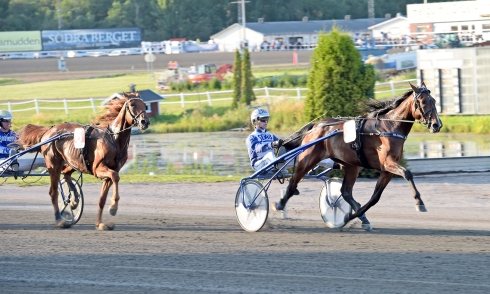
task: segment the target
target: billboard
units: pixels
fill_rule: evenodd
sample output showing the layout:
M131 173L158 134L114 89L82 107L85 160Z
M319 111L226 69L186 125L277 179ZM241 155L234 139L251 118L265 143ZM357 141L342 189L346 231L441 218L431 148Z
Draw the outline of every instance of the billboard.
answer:
M18 31L16 32L0 32L0 52L10 52L33 51L38 51L42 50L41 35L40 31Z
M81 50L119 48L141 47L141 30L136 27L133 28L117 28L95 29L67 30L48 30L42 31L42 46L44 51L57 50Z

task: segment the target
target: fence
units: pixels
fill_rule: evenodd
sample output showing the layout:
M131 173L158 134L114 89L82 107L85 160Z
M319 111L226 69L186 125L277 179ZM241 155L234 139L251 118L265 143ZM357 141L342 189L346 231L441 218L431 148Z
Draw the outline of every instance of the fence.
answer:
M28 101L0 103L0 109L8 109L11 113L22 112L31 112L39 115L45 111L48 112L60 111L67 115L77 111L90 109L95 114L98 107L106 98L89 98L87 99L68 99L50 100L36 99ZM205 103L210 106L225 101L231 101L233 96L233 91L228 90L224 91L204 92L188 93L164 94L165 100L160 102L160 107L175 106L185 108L190 105ZM276 98L301 100L306 97L308 88L273 88L266 87L262 88L254 88L255 97L267 99L270 104ZM417 80L405 80L385 83L377 83L375 89L375 96L379 98L379 96L394 96L409 90L408 81L413 83Z

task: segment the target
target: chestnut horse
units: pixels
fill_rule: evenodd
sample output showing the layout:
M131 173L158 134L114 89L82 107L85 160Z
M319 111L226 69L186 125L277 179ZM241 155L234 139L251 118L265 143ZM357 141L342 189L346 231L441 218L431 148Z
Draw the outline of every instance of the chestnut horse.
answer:
M364 214L367 210L378 202L383 191L394 175L399 175L409 182L413 192L417 211L425 212L426 208L414 183L412 173L399 164L403 153L403 145L416 119L423 124L433 133L439 132L443 125L438 115L434 99L423 82L420 89L410 84L412 90L408 91L401 97L386 101L369 100L366 105L369 109L367 114L356 118L358 138L353 144L344 142L342 136L334 136L309 148L299 156L297 168L289 184L284 197L272 207L276 210L283 210L287 202L297 187L299 180L320 161L326 158L330 158L343 165L344 178L341 190L342 196L351 206L354 212L347 215L345 223ZM300 131L301 135L284 144L287 149L292 149L322 137L335 129L343 131L345 119L339 118L330 118L317 123L310 123ZM381 172L371 199L363 206L354 200L352 192L360 167L376 169ZM366 218L363 222L363 229L372 229Z
M146 110L146 106L139 96L139 92L134 93L123 93L123 97L114 99L104 106L107 112L94 120L94 126L84 126L86 141L84 151L75 148L73 135L67 135L47 144L42 145L40 149L44 157L50 177L50 188L49 192L55 213L55 222L57 227L70 227L61 217L57 201L58 193L58 184L62 172L66 181L73 187L71 180L71 174L76 170L83 173L93 174L96 178L103 179L99 202L99 209L95 224L98 230L110 230L114 229L114 223L102 223L102 213L110 186L114 184L113 190L112 203L109 208L110 214L114 216L117 212L119 197L118 183L120 178L119 171L125 163L128 157L128 146L130 141L131 129L133 125L137 125L140 130L146 130L150 123ZM65 122L49 128L44 126L28 125L21 131L18 142L25 148L46 140L59 133L72 132L77 128L84 127L79 124Z

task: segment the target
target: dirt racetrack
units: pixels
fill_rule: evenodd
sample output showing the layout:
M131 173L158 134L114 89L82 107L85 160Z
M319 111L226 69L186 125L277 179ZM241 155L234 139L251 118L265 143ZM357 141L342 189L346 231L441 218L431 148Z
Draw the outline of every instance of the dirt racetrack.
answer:
M321 220L318 209L318 196L321 182L300 182L301 195L293 197L288 205L288 219L282 219L281 214L272 212L264 229L256 233L248 233L242 230L235 218L234 201L238 183L194 184L179 183L159 184L122 184L118 216L112 217L104 210L105 219L116 222L115 231L96 231L93 226L100 185L86 184L83 188L86 200L85 211L79 223L70 229L54 229L53 216L46 186L24 188L11 185L0 186L0 248L0 287L2 293L309 293L490 293L490 243L490 186L487 173L416 177L416 182L428 209L427 213L416 213L408 184L403 179L395 179L387 186L381 201L367 213L375 229L368 233L356 227L340 231L327 228ZM353 193L360 202L365 203L375 184L374 180L358 180ZM274 184L269 191L271 202L279 200L279 190L286 185Z
M148 66L143 55L133 55L129 56L123 56L111 57L107 56L101 57L66 58L67 72L58 72L58 59L53 58L41 59L32 59L0 60L0 78L14 78L27 83L52 80L61 80L85 78L124 73L142 73L147 72ZM156 54L156 60L153 64L154 71L159 72L163 71L167 66L169 61L177 61L181 67L188 67L199 64L212 63L219 65L227 63L234 64L234 52L215 52L210 53L167 54ZM268 51L264 52L251 52L251 61L254 66L268 66L272 67L293 66L293 51ZM302 66L308 66L313 51L298 51L298 63Z

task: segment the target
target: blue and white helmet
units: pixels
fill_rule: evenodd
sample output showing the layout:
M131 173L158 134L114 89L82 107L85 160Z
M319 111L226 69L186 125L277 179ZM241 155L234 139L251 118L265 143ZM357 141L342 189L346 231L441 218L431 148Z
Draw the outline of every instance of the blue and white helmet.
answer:
M266 117L269 117L269 114L267 110L260 108L258 108L254 110L251 115L251 121L252 125L255 125L258 119Z
M6 110L0 110L0 121L7 120L12 120L13 117L12 116L11 112L10 112Z

